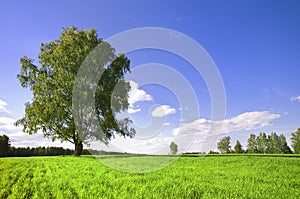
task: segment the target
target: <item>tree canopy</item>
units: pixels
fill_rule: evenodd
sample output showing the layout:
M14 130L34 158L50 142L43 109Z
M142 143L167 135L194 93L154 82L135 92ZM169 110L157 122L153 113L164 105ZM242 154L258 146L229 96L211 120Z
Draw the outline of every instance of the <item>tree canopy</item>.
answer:
M268 136L269 143L267 149L269 153L280 153L280 148L279 139L278 135L274 132L272 132L271 135Z
M231 140L230 136L226 136L222 138L218 144L218 148L221 153L230 153L231 151L230 140Z
M259 135L258 137L257 135L257 149L258 153L267 153L268 145L268 139L265 133L263 132L262 131Z
M292 133L291 137L292 145L292 146L294 150L294 154L295 153L299 154L300 152L300 128L298 128L296 132Z
M234 152L237 153L242 153L243 151L242 146L239 140L237 140L236 145L234 147Z
M4 135L0 136L0 157L4 157L8 155L6 154L8 154L10 145L8 136Z
M247 141L248 145L247 143L247 149L248 153L257 153L257 143L256 136L254 134L250 134L250 136Z
M175 142L171 142L170 145L170 153L174 155L178 153L178 147L176 143Z
M54 140L69 141L75 145L75 155L81 155L83 147L83 143L87 143L94 140L99 140L106 143L116 134L133 137L136 131L130 127L130 121L127 117L121 121L116 118L115 114L128 108L128 93L130 86L124 79L124 75L130 71L130 60L122 54L116 56L115 51L111 46L100 39L94 29L86 30L81 30L75 27L63 28L61 35L58 39L50 42L41 44L39 57L39 64L35 64L34 60L25 56L20 60L21 64L21 71L17 76L22 87L29 88L33 96L32 102L25 103L25 116L16 122L16 125L22 125L24 133L34 134L39 131L43 132L44 136L50 137ZM102 58L101 62L97 62L96 58L92 64L96 69L92 71L95 76L99 76L100 80L94 84L90 84L96 91L94 96L89 96L93 102L94 107L84 108L75 111L72 103L74 84L80 67L90 53L101 53L94 56ZM91 131L92 126L78 129L75 123L74 114L79 112L83 116L78 119L89 119L91 115L87 110L92 110L96 113L96 118L101 126ZM122 91L113 96L114 89L116 85L122 85ZM99 51L93 51L99 44L105 44L105 50ZM117 106L112 107L112 101L114 101ZM80 95L86 95L83 91Z

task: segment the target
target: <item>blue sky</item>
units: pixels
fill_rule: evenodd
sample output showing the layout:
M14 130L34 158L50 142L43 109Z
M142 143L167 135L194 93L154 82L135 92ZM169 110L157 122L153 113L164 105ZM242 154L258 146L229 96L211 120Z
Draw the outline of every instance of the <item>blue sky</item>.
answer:
M59 142L52 143L40 136L31 137L23 135L20 130L10 125L12 121L21 117L24 111L24 103L31 100L30 92L20 86L16 76L20 69L19 59L25 55L37 60L40 43L56 39L60 34L62 27L69 27L73 25L83 29L95 28L101 38L106 39L117 33L135 28L150 27L159 27L171 29L185 34L201 44L214 61L222 77L226 92L226 121L229 123L221 133L232 136L233 143L237 139L241 140L245 147L246 140L250 133L257 133L261 131L283 133L289 138L290 134L299 127L300 111L300 80L299 76L300 72L300 1L286 1L153 1L51 1L47 2L33 1L19 2L15 1L3 2L0 8L0 44L0 131L9 135L12 139L12 144L16 146L61 145ZM154 120L153 111L160 106L167 105L169 109L162 112L169 114L164 120L163 134L157 136L152 139L135 141L141 145L160 148L153 143L160 143L164 146L173 139L176 131L190 129L203 130L210 121L211 108L210 95L202 78L196 75L189 63L175 55L157 50L145 50L127 54L133 68L149 63L159 63L167 65L176 70L190 82L196 94L200 109L199 118L189 121L181 121L180 114L182 109L173 93L169 90L156 85L145 85L138 88L138 92L144 92L141 96L149 95L147 100L136 101L133 106L141 111L130 114L137 125L147 126ZM189 150L200 150L196 142L202 143L198 138ZM233 126L236 121L240 121L241 127ZM257 124L251 126L245 120ZM167 74L159 74L167 78ZM126 148L122 150L134 150Z

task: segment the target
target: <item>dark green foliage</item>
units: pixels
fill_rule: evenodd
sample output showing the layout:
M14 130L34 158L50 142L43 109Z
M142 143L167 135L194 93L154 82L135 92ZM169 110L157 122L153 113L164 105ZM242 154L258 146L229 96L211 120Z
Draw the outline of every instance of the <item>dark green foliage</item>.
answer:
M247 152L250 153L257 153L257 145L256 136L254 134L250 134L250 136L247 141L248 145L247 143Z
M177 154L178 150L178 147L176 143L175 142L171 142L170 147L170 153L174 155Z
M296 132L292 133L291 140L292 142L292 146L294 150L294 153L299 154L300 154L300 128L298 128Z
M219 154L219 152L213 151L211 149L211 152L210 150L208 154Z
M4 135L3 135L1 136L0 137L0 157L4 157L8 155L9 151L10 143L9 145L9 140L8 136Z
M273 131L269 137L268 141L268 145L267 152L272 154L277 153L288 154L292 153L292 151L288 145L286 139L284 135L282 134L279 136L274 132Z
M70 149L65 149L61 147L40 147L42 146L36 147L31 147L33 148L27 147L18 147L18 148L10 146L9 139L10 138L5 135L1 136L0 137L0 142L1 146L0 151L2 155L0 157L6 156L11 157L19 157L40 156L49 156L66 155L70 155L74 154L74 150ZM84 149L82 152L83 155L92 155L90 154L99 155L133 155L128 153L112 152L94 150L90 150Z
M26 147L18 147L20 148L11 147L9 152L8 156L13 157L19 157L38 156L49 156L66 155L70 155L74 154L74 150L69 149L65 149L61 147L32 147L34 148Z
M292 153L292 152L286 141L286 139L284 135L282 133L279 137L275 132L270 133L272 134L267 137L266 133L261 132L257 137L253 134L252 133L248 139L247 152L250 153L261 153L266 154L264 153L271 154L280 154L280 153L284 154L288 154Z
M268 153L275 154L277 154L281 152L280 149L279 139L278 135L274 132L272 132L271 135L268 136L269 144L268 142L268 147L267 149Z
M230 153L231 151L230 140L232 139L228 136L226 136L222 138L218 144L218 150L222 153Z
M263 132L261 132L257 138L257 149L258 153L267 153L268 144L268 140L266 134Z
M247 141L247 148L246 153L253 153L274 154L290 154L293 152L292 151L288 145L285 137L282 133L279 137L275 132L270 133L272 134L268 136L268 139L265 133L261 132L257 138L254 134L250 134L250 135ZM219 149L221 153L228 153L231 151L230 148L230 137L228 136L223 138L222 138L218 144L218 149ZM234 147L234 152L237 153L244 153L241 143L237 139L237 143ZM293 138L294 140L295 138L295 134Z
M237 153L243 153L242 145L241 144L239 140L237 140L236 145L234 147L234 152Z
M61 147L31 147L33 148L27 147L20 147L16 148L14 147L10 147L9 151L7 154L8 157L20 157L39 156L53 156L66 155L70 155L74 154L74 150L70 149L66 149ZM83 149L82 155L91 155L91 151L93 155L97 154L98 155L125 155L128 153L113 152L101 151L95 150L91 150Z
M282 154L291 154L292 152L292 151L288 145L285 137L283 134L281 134L278 139L279 143L280 151Z

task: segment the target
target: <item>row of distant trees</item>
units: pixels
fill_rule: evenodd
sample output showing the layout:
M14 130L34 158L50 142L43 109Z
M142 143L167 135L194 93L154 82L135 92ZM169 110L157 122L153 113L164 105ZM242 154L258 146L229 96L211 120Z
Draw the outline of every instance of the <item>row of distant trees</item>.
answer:
M47 156L68 155L73 155L75 150L71 149L66 149L62 147L40 147L42 146L36 147L15 147L11 146L10 141L8 136L4 135L0 136L0 157L19 157L40 156ZM97 155L120 155L129 154L127 153L114 152L104 151L100 150L100 151L96 150L88 149L90 150L84 149L83 148L82 155L92 155L90 154Z
M231 144L231 138L230 136L226 136L221 139L218 144L218 150L222 153L250 153L273 154L289 154L293 153L293 152L287 143L286 138L283 134L278 135L274 132L273 131L270 135L266 135L266 133L262 132L257 136L251 133L247 141L247 146L246 150L244 150L239 140L237 140L235 145L232 149ZM291 138L292 143L292 147L294 151L294 153L300 153L300 127L296 132L292 133Z
M18 157L37 156L47 156L66 155L70 155L74 154L74 150L70 149L66 149L61 147L40 147L42 146L36 147L31 147L33 148L27 147L19 147L17 148L10 145L9 137L5 135L1 135L3 136L0 136L0 157ZM83 154L87 154L86 155L90 154L88 150L83 150Z
M247 141L247 147L245 151L242 146L242 145L238 139L235 145L232 149L231 144L231 136L226 136L221 139L218 144L218 150L222 153L250 153L273 154L290 154L294 152L291 149L287 144L286 137L282 134L278 136L274 131L270 135L266 135L263 131L257 136L251 133ZM70 149L65 149L61 147L38 147L32 148L28 147L24 148L24 147L19 148L11 147L9 137L3 134L0 138L0 157L13 157L36 156L45 156L66 155L70 155L74 154L74 150ZM292 147L295 153L300 154L300 127L296 132L292 133L291 137ZM175 155L178 151L178 147L175 142L171 142L170 147L170 153ZM94 150L92 154L102 155L100 154L113 154L112 152L98 151ZM83 154L88 155L92 152L91 151L83 150ZM212 151L209 153L217 153Z
M5 135L1 135L3 136L0 136L0 157L17 157L36 156L46 156L65 155L70 155L74 154L74 150L69 149L65 149L61 147L40 147L42 146L30 148L31 147L21 147L17 148L10 145L9 137Z

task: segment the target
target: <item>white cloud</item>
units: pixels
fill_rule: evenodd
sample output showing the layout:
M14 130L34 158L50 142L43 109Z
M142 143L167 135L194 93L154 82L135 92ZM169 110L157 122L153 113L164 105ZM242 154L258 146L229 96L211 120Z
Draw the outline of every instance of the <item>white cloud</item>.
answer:
M22 135L22 128L20 127L15 126L14 124L16 121L16 119L10 116L11 112L6 108L8 104L7 102L0 99L0 113L5 113L6 116L0 116L0 130L1 134L5 134L11 138L11 134L12 136L21 135Z
M176 113L176 109L171 107L168 105L161 105L156 107L155 107L153 111L151 113L153 117L164 117L168 115Z
M6 108L7 104L8 103L0 99L0 114L1 112L5 113L9 113L9 112Z
M168 122L165 123L164 122L162 126L169 126L171 124Z
M138 83L134 82L135 81L130 81L131 90L129 92L129 97L128 101L130 105L134 105L136 103L140 101L151 101L153 100L152 96L144 91L145 90L138 89Z
M268 112L264 111L263 112L255 111L253 112L247 112L239 115L228 120L225 120L225 124L223 129L224 133L228 133L233 131L248 130L256 129L262 127L269 126L273 125L269 122L280 117L280 115L278 114L272 114Z
M21 129L21 128L14 125L14 124L16 121L15 119L8 117L0 117L0 130L5 132L6 131L20 131Z
M0 126L2 124L3 125L13 123L17 120L12 119L14 118L4 117L0 117Z
M135 113L140 111L142 110L134 105L134 104L141 101L152 101L153 99L153 97L149 94L147 93L143 90L138 88L138 83L134 82L135 81L130 81L131 90L128 92L129 96L128 100L129 106L128 113Z
M300 96L295 96L297 97L292 97L291 96L290 101L296 101L300 102Z
M278 114L272 114L268 112L264 111L260 112L258 110L253 112L246 112L234 117L230 119L226 119L223 121L217 121L207 120L203 118L194 121L189 123L183 123L180 127L173 129L173 135L192 134L198 135L209 134L228 133L236 131L251 130L273 125L270 122L275 119L279 118L281 116ZM223 127L220 133L219 130Z
M139 108L135 108L129 107L128 109L128 113L131 113L129 114L135 113L141 111L141 109Z

